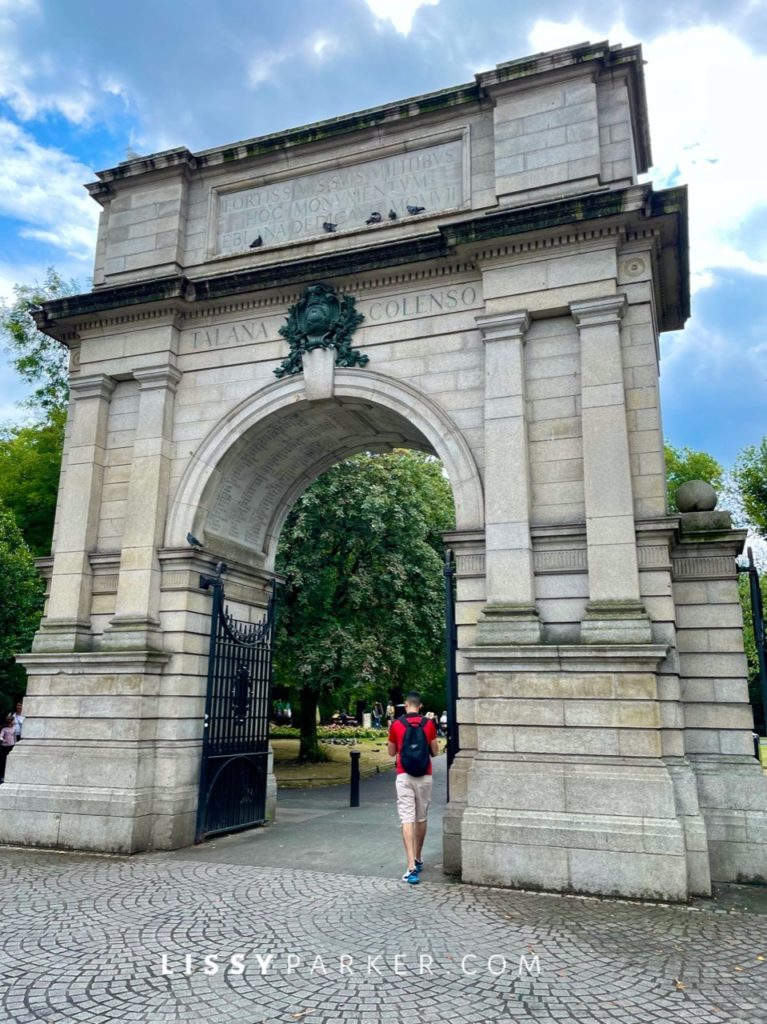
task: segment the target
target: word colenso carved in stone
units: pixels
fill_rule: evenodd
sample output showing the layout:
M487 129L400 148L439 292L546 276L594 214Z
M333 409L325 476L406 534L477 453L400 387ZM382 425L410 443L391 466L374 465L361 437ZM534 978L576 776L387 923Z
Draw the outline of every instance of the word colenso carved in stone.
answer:
M299 302L289 308L287 322L278 331L287 341L290 347L289 356L273 371L277 377L299 373L303 371L303 353L318 348L335 348L336 354L335 365L344 367L365 366L370 358L351 348L351 337L365 317L356 310L356 300L348 295L340 298L332 287L322 284L309 285Z

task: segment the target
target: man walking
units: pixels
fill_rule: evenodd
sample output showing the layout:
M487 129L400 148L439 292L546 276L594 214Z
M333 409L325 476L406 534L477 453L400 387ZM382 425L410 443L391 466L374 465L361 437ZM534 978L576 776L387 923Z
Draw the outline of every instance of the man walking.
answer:
M396 783L397 805L408 868L402 878L410 884L418 884L421 870L423 866L422 851L427 829L427 817L432 791L432 757L438 755L439 747L436 729L433 720L421 715L422 700L420 694L412 690L405 697L405 715L394 720L390 727L388 739L388 752L393 758L396 754Z

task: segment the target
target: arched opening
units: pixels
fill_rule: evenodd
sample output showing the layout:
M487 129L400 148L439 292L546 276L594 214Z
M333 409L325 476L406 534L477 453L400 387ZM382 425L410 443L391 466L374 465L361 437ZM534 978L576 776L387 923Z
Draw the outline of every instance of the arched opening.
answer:
M291 508L303 492L329 468L360 452L381 453L406 448L438 457L452 488L457 528L476 529L482 524L482 491L479 475L466 442L442 409L413 388L370 371L337 369L333 398L312 402L306 401L300 376L268 386L228 414L204 440L181 482L170 513L166 544L177 547L190 529L203 542L207 552L236 564L242 580L252 573L253 588L252 602L240 595L235 599L239 609L251 602L251 622L265 601L264 582L273 572L280 533Z
M184 547L189 529L212 549L231 553L258 569L271 569L282 521L298 495L328 467L360 451L389 451L396 447L412 448L437 455L445 469L454 495L457 530L481 530L484 524L483 493L479 472L468 444L445 411L415 388L368 370L336 368L334 398L319 402L306 402L301 376L288 377L266 388L236 406L208 434L193 457L179 485L168 519L166 547Z

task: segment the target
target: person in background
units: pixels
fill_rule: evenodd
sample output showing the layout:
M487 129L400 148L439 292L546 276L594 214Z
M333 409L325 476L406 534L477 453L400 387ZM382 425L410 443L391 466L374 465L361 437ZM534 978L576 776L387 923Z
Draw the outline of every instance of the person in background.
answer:
M18 742L22 737L22 728L25 717L23 713L23 708L22 701L18 701L15 706L15 710L13 714L15 734L15 742Z
M4 780L7 759L15 743L15 728L14 717L12 713L8 713L5 717L3 726L0 730L0 785Z
M372 714L372 723L374 728L381 728L384 713L383 706L379 701L375 702Z

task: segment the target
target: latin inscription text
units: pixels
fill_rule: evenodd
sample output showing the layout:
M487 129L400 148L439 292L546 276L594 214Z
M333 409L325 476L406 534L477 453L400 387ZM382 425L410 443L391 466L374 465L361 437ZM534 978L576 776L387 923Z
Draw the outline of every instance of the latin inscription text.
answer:
M407 206L422 207L428 212L452 209L463 203L462 142L458 140L416 151L221 195L219 201L217 244L219 253L227 253L247 249L259 236L265 246L324 234L323 224L330 223L339 231L363 226L372 213L378 212L385 221L392 209L400 219L408 216Z

